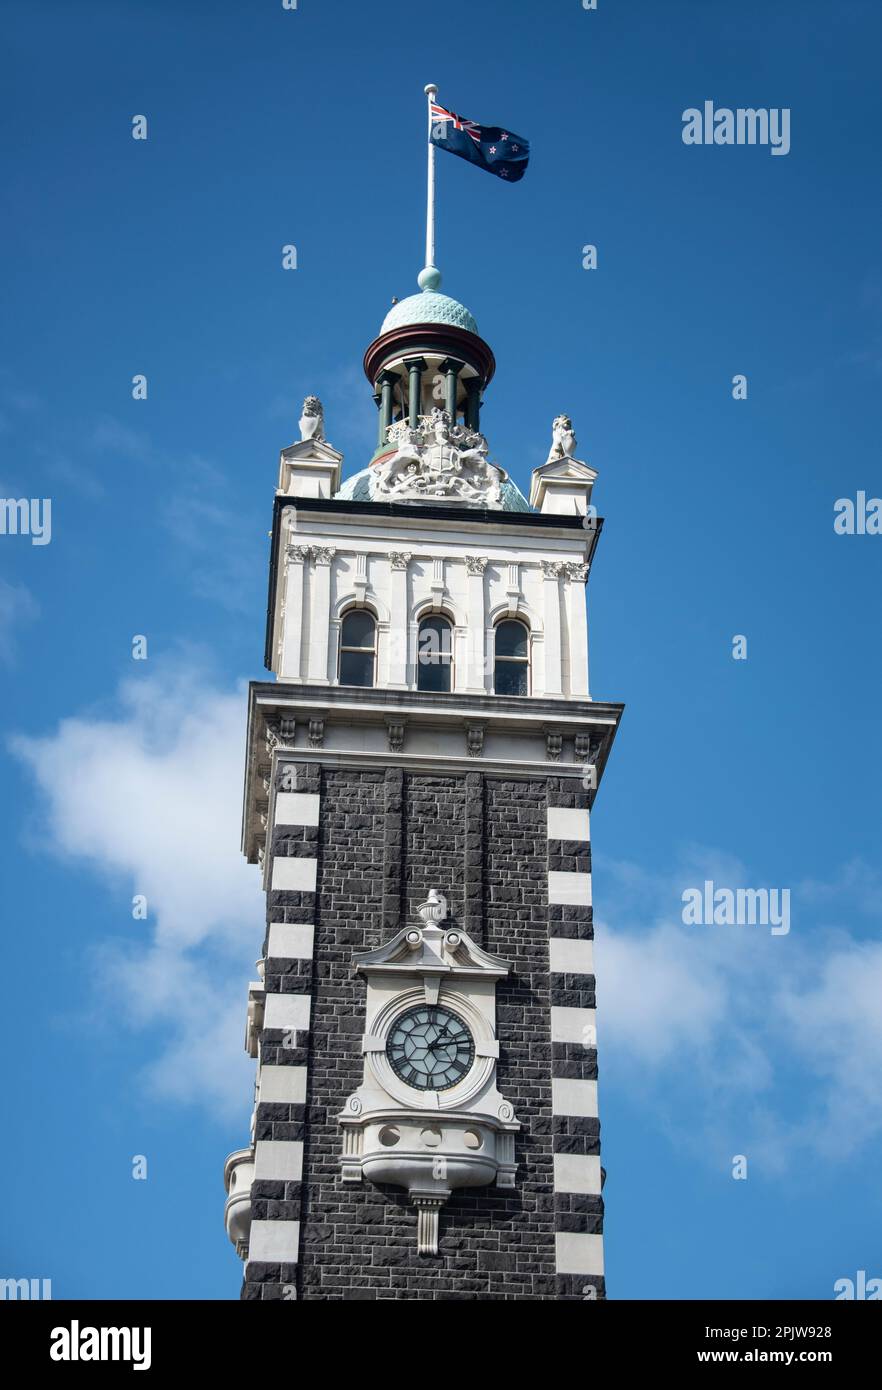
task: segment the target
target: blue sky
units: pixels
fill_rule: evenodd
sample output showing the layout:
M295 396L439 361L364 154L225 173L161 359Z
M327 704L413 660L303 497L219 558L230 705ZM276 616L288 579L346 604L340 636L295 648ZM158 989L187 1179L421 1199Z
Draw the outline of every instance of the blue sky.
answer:
M439 154L438 258L446 290L470 306L499 363L482 418L494 455L526 491L559 410L571 413L606 523L589 589L593 695L628 705L593 821L609 1292L614 1297L831 1297L836 1278L881 1273L882 1007L878 582L882 537L834 535L835 499L882 493L879 452L882 297L878 163L882 13L874 2L653 0L447 5L325 3L51 3L5 7L6 339L0 359L0 496L53 498L51 545L0 536L5 1034L7 1208L0 1275L51 1278L55 1297L236 1297L241 1268L223 1232L222 1159L247 1138L250 1066L240 1051L247 981L262 938L256 875L237 855L246 679L261 678L268 532L279 449L292 441L303 395L323 397L328 435L354 472L371 456L377 417L359 362L393 297L411 293L422 261L425 81L453 108L531 139L531 169L514 188ZM682 925L681 892L706 878L727 886L791 888L791 931ZM684 146L681 113L709 99L718 106L790 108L792 149ZM748 1156L748 1180L732 1181L732 1155ZM131 400L134 374L148 375L148 400ZM148 140L131 140L133 115L148 116ZM284 244L298 246L298 270L281 270ZM598 270L582 270L583 244L598 246ZM147 635L148 660L131 660L133 635ZM131 918L134 893L148 896L147 921ZM748 660L731 659L733 635L748 637ZM732 400L734 374L748 376L747 400ZM147 1181L130 1177L135 1154L147 1155Z

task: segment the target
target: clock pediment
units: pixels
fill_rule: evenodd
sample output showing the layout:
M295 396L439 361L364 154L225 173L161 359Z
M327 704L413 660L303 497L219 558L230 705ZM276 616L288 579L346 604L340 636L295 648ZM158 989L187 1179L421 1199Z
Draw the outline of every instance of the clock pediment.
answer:
M441 924L447 918L447 900L436 890L431 890L429 899L417 909L426 924L421 928L405 928L383 946L356 957L356 970L369 978L373 975L449 976L497 980L509 975L511 968L510 962L486 952L465 932L457 928L444 929Z

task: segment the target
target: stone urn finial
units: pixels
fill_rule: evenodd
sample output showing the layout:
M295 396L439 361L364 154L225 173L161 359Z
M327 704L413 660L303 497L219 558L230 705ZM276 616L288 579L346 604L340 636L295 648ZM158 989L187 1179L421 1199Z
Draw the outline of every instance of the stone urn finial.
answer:
M446 919L448 904L446 897L435 889L429 891L428 899L416 909L427 926L436 926Z

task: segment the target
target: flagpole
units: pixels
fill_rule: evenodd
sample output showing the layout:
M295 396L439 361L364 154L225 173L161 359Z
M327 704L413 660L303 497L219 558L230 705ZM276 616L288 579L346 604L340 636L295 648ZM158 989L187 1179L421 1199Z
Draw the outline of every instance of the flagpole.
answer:
M427 99L428 128L427 133L427 211L426 234L426 256L425 265L427 269L435 267L435 148L431 140L431 132L432 118L431 107L439 89L433 84L427 84L424 89Z

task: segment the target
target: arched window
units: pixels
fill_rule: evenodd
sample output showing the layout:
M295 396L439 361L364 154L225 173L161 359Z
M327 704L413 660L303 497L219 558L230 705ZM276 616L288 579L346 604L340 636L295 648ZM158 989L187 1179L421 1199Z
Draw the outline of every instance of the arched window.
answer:
M505 620L497 624L495 631L494 690L496 694L509 695L529 695L529 683L528 629L519 620Z
M341 629L339 680L342 685L373 687L375 680L376 638L376 623L372 614L364 609L356 609L348 612L343 619Z
M452 683L452 628L448 619L437 616L423 618L419 626L417 654L417 689L434 692L450 692Z

